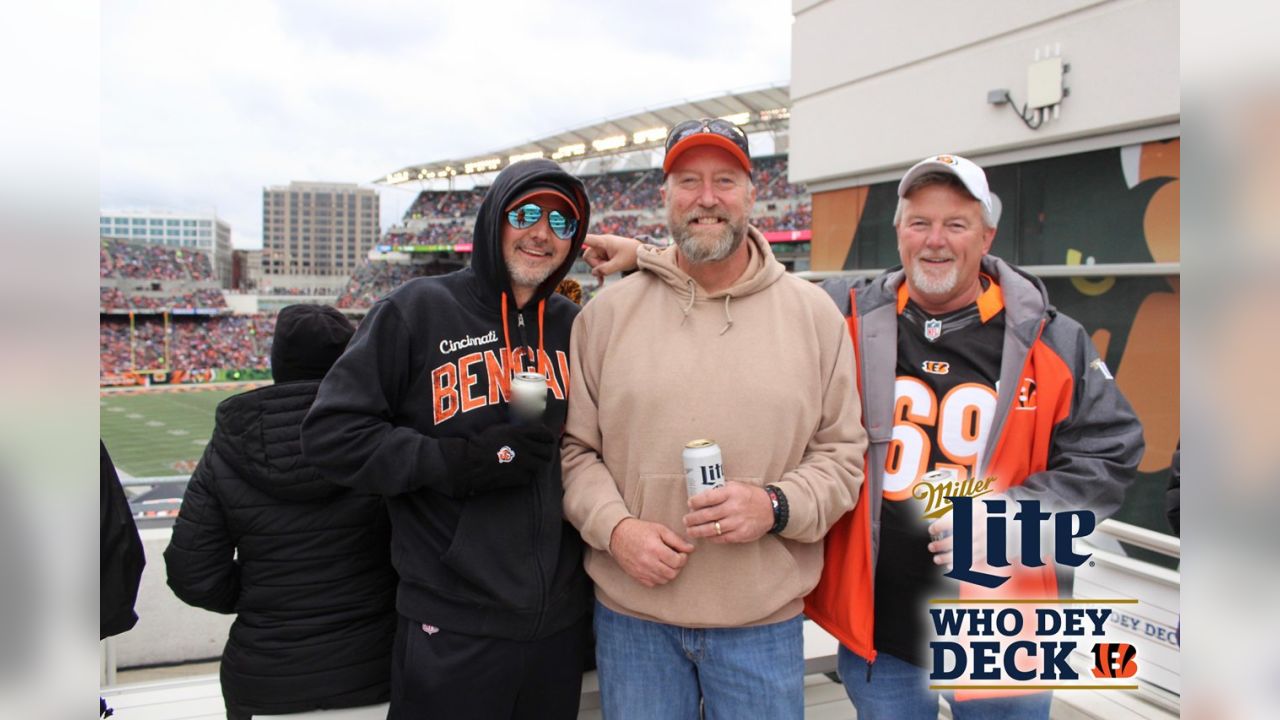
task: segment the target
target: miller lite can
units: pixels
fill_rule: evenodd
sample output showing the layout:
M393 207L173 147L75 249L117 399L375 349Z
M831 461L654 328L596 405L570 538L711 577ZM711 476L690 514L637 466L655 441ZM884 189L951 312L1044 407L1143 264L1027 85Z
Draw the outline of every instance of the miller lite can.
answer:
M932 485L934 484L950 482L954 484L958 479L958 472L953 468L941 468L927 473L921 476L920 482ZM939 534L931 534L930 537L931 542L936 542L951 536L952 532L949 529Z
M704 491L723 486L724 482L721 450L714 441L707 439L698 439L687 443L682 452L682 456L688 494L691 497Z
M520 372L514 374L511 381L511 412L513 420L517 422L535 422L541 419L546 408L548 388L547 379L543 374L534 372Z

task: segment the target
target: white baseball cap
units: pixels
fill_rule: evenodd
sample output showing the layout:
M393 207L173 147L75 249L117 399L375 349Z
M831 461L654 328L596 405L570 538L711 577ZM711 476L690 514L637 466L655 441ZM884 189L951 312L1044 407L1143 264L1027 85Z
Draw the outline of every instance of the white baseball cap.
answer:
M977 201L982 205L984 219L988 226L994 228L998 220L992 195L983 169L971 161L958 155L941 154L924 159L909 169L900 182L897 190L899 198L905 197L905 192L917 178L927 173L936 172L951 174L957 177Z

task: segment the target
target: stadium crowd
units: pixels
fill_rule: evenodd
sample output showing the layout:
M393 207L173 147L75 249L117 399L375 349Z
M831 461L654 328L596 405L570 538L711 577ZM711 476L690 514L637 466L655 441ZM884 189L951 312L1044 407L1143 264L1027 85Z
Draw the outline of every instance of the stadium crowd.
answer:
M763 232L801 230L809 229L812 224L812 209L810 203L803 203L796 206L791 210L781 215L762 215L753 217L752 222L757 228Z
M662 180L661 172L656 170L611 173L588 178L586 184L594 215L613 211L653 209L660 207L661 201L659 190Z
M105 238L100 241L100 277L165 280L187 280L198 281L214 279L212 264L206 254L200 251L186 250L158 245L134 244L117 239Z
M473 217L465 220L457 220L446 223L431 224L414 234L404 230L391 231L385 238L387 244L396 245L419 244L453 244L470 242L472 238L472 229Z
M485 188L476 188L471 190L455 191L422 191L406 213L406 218L459 218L475 214L484 196Z
M261 314L251 316L171 317L168 369L267 368L275 315ZM655 170L608 173L585 179L594 215L590 232L666 240L669 232L659 213L662 172ZM206 253L104 238L100 248L100 278L177 282L213 280L213 267ZM462 191L425 191L419 194L404 218L431 220L419 231L392 230L384 239L389 245L470 243L474 217L487 188ZM128 320L104 315L101 320L101 368L103 373L165 368L165 325L160 318L143 315L135 319L132 344ZM382 296L414 277L447 273L457 266L447 262L416 263L366 262L355 271L335 303L338 308L367 308ZM193 308L227 309L221 290L206 288L161 292L101 287L100 303L103 314ZM787 158L773 157L756 161L757 200L804 199L805 188L786 182ZM763 231L808 229L813 218L809 202L801 202L780 213L757 213L752 222ZM286 295L313 294L295 288L272 288L267 294Z
M133 293L127 293L116 288L101 288L101 308L103 312L113 312L139 310L211 309L220 310L228 307L220 290L204 288L174 295Z
M147 317L135 318L132 331L128 320L102 316L100 323L100 370L103 374L161 369L184 370L227 368L267 368L275 315L259 314L251 316L224 316L209 318L171 317L168 326L168 342L169 362L165 362L166 344L166 326L162 319Z
M788 161L786 156L777 156L753 160L754 174L754 180L757 192L757 200L771 200L803 197L808 192L806 186L792 184L787 181L788 167Z
M456 264L444 263L437 261L424 264L418 263L398 263L365 261L356 271L335 304L336 308L366 308L372 305L376 300L405 282L416 277L444 274L458 268Z

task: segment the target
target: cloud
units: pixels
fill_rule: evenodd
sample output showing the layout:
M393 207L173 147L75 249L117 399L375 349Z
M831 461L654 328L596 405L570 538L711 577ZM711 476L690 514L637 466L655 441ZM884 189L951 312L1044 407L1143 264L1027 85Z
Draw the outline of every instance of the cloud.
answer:
M298 179L366 183L404 165L480 153L640 109L788 79L791 17L786 3L716 1L690 4L662 0L637 7L559 0L529 4L517 0L432 3L398 0L358 4L331 0L296 2L123 0L102 5L101 189L103 206L216 207L242 240L260 238L261 188ZM384 223L408 205L384 191Z

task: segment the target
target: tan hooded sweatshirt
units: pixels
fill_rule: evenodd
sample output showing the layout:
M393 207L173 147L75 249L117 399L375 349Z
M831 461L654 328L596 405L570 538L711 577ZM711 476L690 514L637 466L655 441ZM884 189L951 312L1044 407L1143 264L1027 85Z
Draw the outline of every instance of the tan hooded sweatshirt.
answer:
M803 597L816 585L822 565L822 538L834 522L853 506L862 480L866 443L855 386L853 350L845 324L834 304L819 288L786 273L761 234L749 229L750 267L732 287L709 295L676 265L675 248L641 247L638 273L608 288L586 305L574 324L571 342L571 388L563 458L566 515L589 544L585 565L596 586L598 599L610 609L640 618L687 627L727 627L779 622L801 613ZM682 520L688 509L681 453L686 442L707 437L721 445L726 480L756 485L777 484L789 498L790 521L780 536L769 534L744 545L699 542L677 579L665 585L648 589L626 574L607 551L613 529L628 516L663 524L687 538Z

